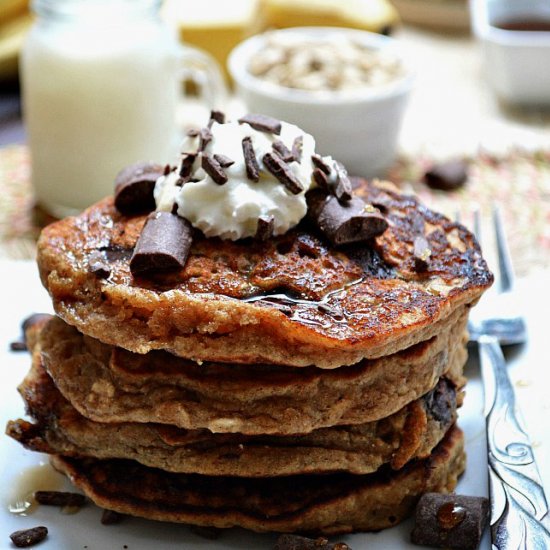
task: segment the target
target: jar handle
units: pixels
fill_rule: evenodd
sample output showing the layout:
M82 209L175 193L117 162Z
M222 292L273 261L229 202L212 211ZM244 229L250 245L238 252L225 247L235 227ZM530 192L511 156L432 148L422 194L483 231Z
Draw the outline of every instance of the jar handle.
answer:
M180 45L179 50L180 63L179 74L179 79L183 89L185 81L191 81L197 84L200 94L209 108L222 108L225 104L227 97L227 90L222 73L217 62L207 53L197 48L186 45Z

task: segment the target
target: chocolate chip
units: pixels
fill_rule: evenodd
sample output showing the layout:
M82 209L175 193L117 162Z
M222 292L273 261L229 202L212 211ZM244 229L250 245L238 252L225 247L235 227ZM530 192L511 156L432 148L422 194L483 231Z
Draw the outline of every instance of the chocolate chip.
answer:
M313 165L317 168L323 172L328 176L331 172L331 168L324 160L320 155L316 154L314 154L311 158Z
M81 507L85 505L87 501L86 497L84 495L77 493L53 491L36 491L33 496L37 502L42 505L46 505L63 507L67 506L74 507Z
M456 408L456 390L454 385L448 379L441 378L433 389L422 397L427 414L443 426L450 426L453 416L453 412Z
M27 344L23 341L12 341L9 346L11 351L16 352L20 352L29 350L28 349Z
M285 534L278 537L274 550L352 550L347 544L341 542L335 543L330 543L325 537L319 537L316 539L308 538L301 536L289 534Z
M129 215L150 211L155 208L155 201L153 193L155 184L157 179L164 175L164 166L158 164L144 163L143 162L134 164L125 168L118 173L115 179L115 206L122 214Z
M415 515L415 526L411 534L411 541L415 544L450 548L458 550L470 550L477 549L480 543L482 535L488 520L489 512L489 504L488 499L482 497L464 496L452 494L427 493L422 496L417 505Z
M424 174L424 181L430 188L448 191L459 189L468 180L468 165L464 160L458 159L435 165Z
M303 136L299 136L294 139L292 147L292 154L295 161L299 163L301 162L303 146Z
M351 200L352 196L352 185L345 168L341 163L335 161L334 165L337 177L336 185L334 189L334 194L339 201L343 201L345 202Z
M44 526L39 526L29 529L16 531L9 535L14 545L19 548L24 548L33 546L45 539L48 534L48 529Z
M308 215L313 222L320 230L333 244L338 245L367 241L383 233L387 229L388 224L384 217L372 207L356 196L346 203L340 203L337 198L319 189L315 189L307 193Z
M198 152L200 152L204 151L208 144L212 140L213 136L209 128L202 128L199 133L200 139L199 141Z
M291 162L295 159L292 153L281 140L275 140L272 145L273 150L281 157L283 161L287 162Z
M242 146L246 169L248 179L249 179L255 182L259 182L259 166L256 157L251 138L247 136L242 141Z
M260 217L258 220L256 238L261 241L266 241L270 239L273 235L274 225L274 219L272 215L268 217Z
M225 122L225 114L222 112L218 110L211 110L210 117L210 121L215 121L219 123L220 124L224 124Z
M165 212L155 212L149 216L144 226L133 253L130 263L130 268L133 275L146 275L161 271L183 269L192 244L192 227L188 221L176 215Z
M104 509L102 513L101 522L104 525L109 525L118 524L122 522L125 516L124 515L112 510Z
M328 178L326 174L321 170L317 168L312 171L313 178L316 183L321 189L328 190L329 186Z
M429 244L427 240L423 235L415 236L413 247L413 254L415 265L415 269L420 272L425 271L428 267L428 261L431 255L431 250Z
M223 154L214 154L213 156L215 160L219 163L222 168L226 168L234 164L236 162Z
M197 157L197 153L183 153L179 173L180 177L184 179L184 180L188 179L192 172L193 165Z
M217 540L220 536L222 530L214 527L199 526L195 525L190 525L189 527L190 531L199 536L208 540Z
M219 163L219 162L209 155L205 154L202 154L201 165L205 171L212 179L216 184L221 185L225 184L228 180L228 177Z
M274 118L261 114L248 114L238 119L238 123L246 123L256 130L268 133L279 135L281 131L282 126L280 121Z
M266 153L263 157L263 163L266 169L294 195L301 193L303 189L299 181L286 163L276 154Z
M96 250L90 254L88 262L89 271L94 275L99 278L108 278L111 273L111 269L109 265L101 252Z

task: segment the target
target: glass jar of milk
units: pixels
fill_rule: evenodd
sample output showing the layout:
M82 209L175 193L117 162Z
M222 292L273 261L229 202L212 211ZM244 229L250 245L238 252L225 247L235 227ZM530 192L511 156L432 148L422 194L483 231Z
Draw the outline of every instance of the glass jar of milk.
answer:
M24 115L32 161L32 179L38 205L54 216L60 217L74 213L113 192L114 177L121 168L138 161L174 162L181 138L177 122L176 111L183 90L182 81L192 71L210 99L222 96L222 78L214 63L205 54L179 45L174 31L166 27L158 16L160 0L34 0L33 8L38 17L26 40L21 57L21 71Z

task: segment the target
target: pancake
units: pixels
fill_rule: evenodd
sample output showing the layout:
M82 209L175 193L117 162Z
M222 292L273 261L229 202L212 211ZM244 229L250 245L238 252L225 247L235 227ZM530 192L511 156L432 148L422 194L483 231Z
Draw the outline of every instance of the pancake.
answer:
M133 354L84 336L58 318L54 318L45 326L39 338L41 348L35 351L35 361L42 361L59 390L83 416L98 422L119 422L162 423L193 430L205 428L217 433L237 432L249 435L260 434L298 434L329 426L363 424L389 416L431 390L443 374L461 388L463 384L462 369L467 357L465 329L466 312L457 311L458 319L443 332L430 340L391 356L329 371L312 367L300 369L261 365L248 366L207 363L199 365L164 352L151 352L146 355Z
M344 474L290 476L279 478L251 479L235 477L214 477L184 474L175 474L143 466L136 462L127 460L74 459L55 455L52 461L54 467L68 475L74 485L83 490L98 506L126 514L158 520L224 528L238 526L257 531L296 532L327 535L363 531L379 530L395 525L411 513L420 495L426 492L451 492L464 468L463 433L454 426L428 458L421 461L413 461L397 472L385 471L363 476Z
M175 472L220 476L266 477L308 473L320 473L344 471L356 474L372 473L387 462L396 470L413 458L426 458L456 420L457 394L453 383L442 378L431 392L386 419L362 425L320 429L303 436L244 436L240 434L213 434L207 430L190 431L157 424L119 423L100 423L89 420L78 413L57 389L39 361L34 361L32 368L19 388L34 423L19 420L8 423L7 434L31 450L68 456L103 458L125 458L135 460L145 465Z
M93 338L139 353L162 349L193 360L257 364L276 364L300 367L314 366L330 369L396 353L435 336L446 328L453 311L473 305L493 280L474 238L465 228L422 206L415 198L399 194L391 184L356 180L356 194L381 209L390 227L368 246L361 244L334 248L304 222L288 233L265 242L254 240L228 241L196 235L185 267L179 272L138 279L130 274L129 261L146 216L125 217L115 209L112 198L104 199L76 217L64 219L45 228L39 240L37 257L42 281L50 293L57 313L67 322ZM418 269L414 254L414 239L425 234L431 251L427 269ZM89 269L90 255L99 251L110 264L110 276L105 279L97 278Z

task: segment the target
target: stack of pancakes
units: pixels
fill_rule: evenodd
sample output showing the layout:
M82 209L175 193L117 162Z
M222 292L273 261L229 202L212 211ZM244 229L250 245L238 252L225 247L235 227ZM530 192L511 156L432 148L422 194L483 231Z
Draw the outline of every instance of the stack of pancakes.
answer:
M53 454L53 463L100 506L120 512L154 519L225 528L238 525L252 530L332 534L386 528L408 516L422 492L452 490L464 468L463 435L454 423L463 394L467 312L492 281L475 239L465 228L433 212L384 183L357 180L355 193L384 213L390 227L370 243L334 248L304 222L284 235L265 242L250 240L231 242L196 235L184 270L141 278L132 276L128 263L146 216L123 216L107 198L77 216L53 224L43 231L37 248L41 279L51 294L58 317L43 318L26 333L33 353L32 369L20 387L33 421L10 421L7 433L31 449ZM418 238L429 246L429 254L418 254ZM99 255L104 269L93 269Z

